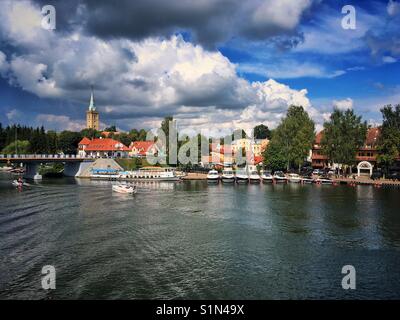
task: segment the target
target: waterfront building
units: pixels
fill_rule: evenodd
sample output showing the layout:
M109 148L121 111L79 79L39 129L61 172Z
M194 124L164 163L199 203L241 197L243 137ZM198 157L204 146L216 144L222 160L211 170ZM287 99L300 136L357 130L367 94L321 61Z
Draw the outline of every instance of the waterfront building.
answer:
M357 150L356 157L356 163L358 171L358 176L363 175L371 175L374 167L376 167L377 161L378 152L377 148L377 144L379 137L380 132L380 128L377 127L368 129L364 145ZM336 168L341 166L338 164L331 164L328 157L322 153L321 142L323 135L323 131L320 131L316 136L314 144L312 150L312 154L311 158L312 162L312 167L317 169L330 168Z
M96 158L109 157L113 158L116 157L128 157L130 149L120 142L116 140L108 138L97 138L91 140L85 137L79 142L78 147L78 155L82 157L92 157Z
M96 110L94 99L93 89L92 88L91 95L89 105L89 107L86 113L86 127L90 129L99 130L99 112L97 111Z
M269 140L267 139L253 139L243 138L236 140L232 141L231 148L232 146L232 151L235 155L239 150L245 150L246 154L247 153L251 152L255 156L261 156L263 152L266 148L268 146Z
M154 141L135 141L130 144L129 149L129 156L134 157L145 157L149 155L151 156L155 156L157 155L159 151Z

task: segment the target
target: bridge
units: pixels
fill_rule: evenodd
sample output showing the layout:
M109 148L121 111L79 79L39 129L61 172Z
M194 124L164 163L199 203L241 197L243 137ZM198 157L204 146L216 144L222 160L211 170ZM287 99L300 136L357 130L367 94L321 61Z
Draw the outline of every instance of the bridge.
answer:
M62 154L56 154L52 155L46 154L15 154L9 155L0 154L0 163L15 164L23 164L26 169L24 174L24 178L33 179L38 172L38 165L45 163L60 163L64 164L64 175L69 176L77 176L89 165L97 158L83 157L78 155Z

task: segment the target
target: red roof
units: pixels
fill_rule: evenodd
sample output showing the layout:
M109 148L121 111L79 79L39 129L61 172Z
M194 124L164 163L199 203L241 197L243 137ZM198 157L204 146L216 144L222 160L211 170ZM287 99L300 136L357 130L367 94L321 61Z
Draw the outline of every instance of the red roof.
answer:
M323 130L318 133L317 134L315 138L315 144L316 144L320 145L321 143L321 142L323 135Z
M375 127L377 128L372 128L368 130L366 139L365 144L368 146L372 146L376 145L377 142L380 134L380 128L379 128Z
M129 151L130 149L120 142L116 140L108 138L103 138L105 139L94 139L90 141L85 150L86 151Z
M139 151L138 154L141 155L145 156L149 150L154 144L154 142L152 141L134 141L136 142L132 142L129 148L131 150L134 148L138 150Z
M79 143L79 145L89 145L91 142L91 140L86 137L84 137Z
M378 127L374 127L376 128L372 128L368 129L366 137L364 144L368 146L372 146L376 144L380 134L380 128ZM320 145L323 135L323 130L316 135L315 140L315 144Z

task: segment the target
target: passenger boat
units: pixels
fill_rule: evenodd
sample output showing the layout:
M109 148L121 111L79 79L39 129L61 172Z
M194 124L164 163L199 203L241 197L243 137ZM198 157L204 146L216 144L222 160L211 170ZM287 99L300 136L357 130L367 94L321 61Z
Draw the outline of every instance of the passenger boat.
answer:
M116 169L105 169L93 168L92 170L91 168L91 173L90 178L94 179L98 179L115 180L120 178L120 175L118 170Z
M139 169L139 170L127 172L127 178L138 180L145 180L166 181L179 181L180 177L176 175L175 169L174 168L166 167L153 167L149 166L151 167L144 167Z
M278 183L285 183L287 182L287 178L286 177L282 171L277 171L275 172L273 177L275 182Z
M261 178L263 183L273 183L273 177L270 171L262 171L261 174Z
M301 181L301 177L297 174L293 173L290 173L288 176L288 181L292 183L300 183Z
M217 171L213 169L214 170L210 170L207 175L207 181L211 183L218 183L220 178L219 173L218 175L218 171Z
M236 182L239 184L244 184L249 182L249 177L247 173L247 171L242 169L236 172Z
M128 185L113 185L112 188L113 191L126 194L136 194L137 192L137 191L136 187Z
M233 183L235 180L235 176L233 171L232 168L227 168L223 170L221 179L223 183Z
M261 179L261 178L257 171L253 170L252 172L251 170L249 177L250 183L260 183Z

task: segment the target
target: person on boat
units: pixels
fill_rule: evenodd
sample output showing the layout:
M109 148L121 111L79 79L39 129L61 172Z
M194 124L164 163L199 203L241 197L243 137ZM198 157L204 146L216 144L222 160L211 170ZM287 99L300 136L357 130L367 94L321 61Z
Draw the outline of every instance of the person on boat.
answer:
M21 177L19 177L17 181L20 187L21 186L23 185L23 181Z

